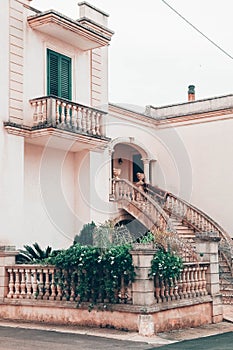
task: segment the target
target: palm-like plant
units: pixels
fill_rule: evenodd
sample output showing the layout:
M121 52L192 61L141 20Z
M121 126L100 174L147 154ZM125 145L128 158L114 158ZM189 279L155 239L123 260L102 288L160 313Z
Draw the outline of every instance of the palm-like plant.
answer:
M24 245L25 250L21 249L20 248L19 253L16 258L16 262L19 263L35 263L40 262L52 255L53 253L52 249L49 245L45 250L41 249L41 248L37 242L35 242L32 246L26 245Z

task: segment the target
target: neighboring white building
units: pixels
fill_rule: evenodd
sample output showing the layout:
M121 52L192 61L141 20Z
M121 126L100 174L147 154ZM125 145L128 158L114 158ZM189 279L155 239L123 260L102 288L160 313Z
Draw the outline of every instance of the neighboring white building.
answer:
M233 95L157 108L149 105L143 114L119 106L108 103L108 47L113 33L108 27L108 15L84 1L79 4L80 20L73 20L53 10L41 12L31 7L33 0L2 0L0 17L1 29L1 79L0 90L1 96L0 123L0 244L13 244L19 247L36 241L43 245L51 245L56 248L69 246L84 224L92 220L98 223L111 219L118 221L132 217L133 211L126 213L112 200L112 168L121 168L121 177L133 183L137 181L135 176L138 171L145 172L146 182L179 196L205 212L221 225L230 235L233 231L233 226L231 213L233 192L232 180L233 166L230 158L233 147L231 131L233 127ZM135 216L140 220L140 215Z

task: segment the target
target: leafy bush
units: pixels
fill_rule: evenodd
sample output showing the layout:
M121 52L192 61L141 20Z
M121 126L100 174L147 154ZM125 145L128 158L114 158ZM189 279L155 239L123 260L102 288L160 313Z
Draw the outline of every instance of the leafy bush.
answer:
M182 270L183 266L183 261L181 257L170 251L165 251L164 249L160 248L154 255L154 256L151 263L151 270L149 275L151 278L155 276L158 278L160 283L163 282L168 285L172 284L173 278L178 279Z
M28 264L34 264L42 262L45 259L52 255L55 255L57 251L53 251L51 247L49 246L45 249L43 250L36 241L32 246L26 245L24 245L25 250L21 249L20 248L19 253L16 257L16 261L17 263Z
M95 227L93 234L93 244L98 247L102 249L108 249L112 246L118 246L127 244L131 244L133 241L132 237L129 231L126 227L127 226L120 225L122 226L115 226L113 222L109 220Z
M62 288L67 299L69 299L71 288L73 291L75 296L81 301L103 302L106 301L114 303L119 301L119 297L118 293L123 280L125 287L133 280L135 275L131 256L129 252L130 246L128 245L112 247L104 250L97 247L89 246L82 246L78 243L65 250L64 250L54 257L47 259L47 263L54 265L60 269L60 271L56 276L56 281Z
M74 244L79 243L82 245L93 245L93 232L96 226L96 224L92 221L91 223L85 224L80 232L80 234L75 236L74 240Z

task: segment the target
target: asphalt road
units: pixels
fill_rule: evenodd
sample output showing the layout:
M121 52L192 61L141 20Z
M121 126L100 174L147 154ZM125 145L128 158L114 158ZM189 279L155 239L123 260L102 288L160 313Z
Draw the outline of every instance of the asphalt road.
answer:
M153 349L153 346L146 343L128 341L124 341L99 337L69 333L65 333L45 330L38 330L19 328L0 326L0 350L39 350L43 349L52 350L100 350L132 349L137 350Z
M40 330L21 328L16 328L4 326L0 326L0 350L39 350L43 349L54 350L106 350L126 349L143 350L155 350L159 349L164 350L233 350L233 332L229 332L217 335L179 342L163 346L155 347L153 345L141 342L130 341L111 339L102 337L79 334L58 332L45 330Z
M202 338L201 338L190 340L180 342L167 345L158 348L158 347L155 349L168 350L232 350L233 348L233 332L229 332L221 334Z

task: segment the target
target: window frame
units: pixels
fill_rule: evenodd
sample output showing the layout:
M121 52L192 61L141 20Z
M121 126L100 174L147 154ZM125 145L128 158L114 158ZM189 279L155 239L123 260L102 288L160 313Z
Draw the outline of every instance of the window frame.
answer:
M50 71L51 63L50 65L51 55L57 56L58 60L57 83L58 87L58 89L57 87L58 92L56 96L62 98L70 100L72 100L72 58L70 57L53 50L47 48L47 56L46 54L47 62L47 95L51 95L51 75ZM63 96L62 95L62 60L64 60L69 63L68 64L68 98Z

